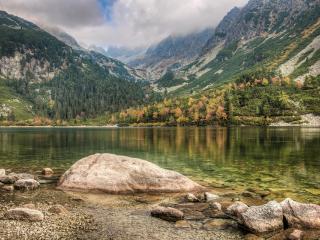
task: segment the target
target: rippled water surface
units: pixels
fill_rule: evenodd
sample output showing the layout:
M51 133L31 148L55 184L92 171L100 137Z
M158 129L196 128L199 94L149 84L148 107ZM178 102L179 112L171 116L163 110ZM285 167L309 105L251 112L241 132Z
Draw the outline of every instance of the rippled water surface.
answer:
M75 161L90 154L107 152L142 158L148 160L166 168L178 171L196 180L204 181L213 186L246 187L254 187L269 189L279 197L291 197L313 202L320 203L320 129L312 128L258 128L245 127L241 128L118 128L112 129L98 128L94 129L86 128L51 128L45 129L27 128L0 128L0 168L7 168L17 171L35 171L40 170L44 167L53 167L57 172L62 172L72 165Z

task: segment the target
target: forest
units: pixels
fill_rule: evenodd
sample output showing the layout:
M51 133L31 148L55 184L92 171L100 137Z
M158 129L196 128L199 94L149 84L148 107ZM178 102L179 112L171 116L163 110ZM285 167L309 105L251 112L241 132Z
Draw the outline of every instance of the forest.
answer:
M169 126L184 125L224 125L233 124L238 125L242 124L255 125L268 125L274 121L299 122L301 115L311 113L320 115L320 77L308 77L304 82L300 81L293 82L287 77L283 77L279 76L275 73L259 70L254 72L246 73L237 78L236 82L227 84L212 90L208 90L201 93L192 95L187 97L167 98L160 102L137 108L129 108L109 116L109 122L113 124L118 123L122 124L149 125L165 125Z

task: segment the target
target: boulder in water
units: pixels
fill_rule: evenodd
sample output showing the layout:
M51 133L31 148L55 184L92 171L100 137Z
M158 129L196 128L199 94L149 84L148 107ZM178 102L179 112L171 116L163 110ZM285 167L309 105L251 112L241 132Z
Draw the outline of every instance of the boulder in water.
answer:
M319 205L311 204L305 204L293 201L292 199L288 198L280 203L282 207L284 216L290 227L294 227L312 229L320 229L320 207Z
M73 165L61 178L58 185L60 189L67 190L87 190L100 191L113 194L132 193L175 193L203 191L203 187L184 176L176 172L163 169L154 164L144 160L110 154L95 154L80 160Z
M250 207L245 211L240 214L240 223L246 227L251 232L260 234L263 233L274 232L283 229L283 213L281 205L277 201L272 201L264 205Z
M14 188L18 190L32 190L37 189L40 185L41 184L37 181L33 179L19 179L21 180L17 180L14 184Z

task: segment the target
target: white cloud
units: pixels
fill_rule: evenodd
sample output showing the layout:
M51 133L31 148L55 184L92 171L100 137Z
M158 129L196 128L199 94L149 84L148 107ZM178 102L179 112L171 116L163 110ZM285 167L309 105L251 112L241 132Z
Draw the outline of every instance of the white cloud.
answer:
M0 8L12 13L26 18L39 24L51 25L59 27L76 37L79 41L89 45L93 44L103 46L114 45L134 47L137 46L146 46L159 41L165 37L172 34L184 34L211 26L215 26L232 7L244 5L248 0L117 0L114 4L112 10L112 22L103 21L103 14L96 0L0 0Z

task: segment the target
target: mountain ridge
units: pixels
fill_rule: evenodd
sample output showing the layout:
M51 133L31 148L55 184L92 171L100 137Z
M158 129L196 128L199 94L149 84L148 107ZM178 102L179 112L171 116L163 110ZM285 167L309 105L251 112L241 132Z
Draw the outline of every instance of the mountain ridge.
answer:
M32 110L28 107L30 113L46 116L52 118L70 119L79 116L83 118L91 117L106 111L113 111L132 104L141 104L146 98L147 84L137 71L128 67L119 61L106 57L99 53L74 49L36 25L2 11L0 15L0 73L1 85L5 84L5 90L9 87L14 94L8 94L13 97L7 101L3 109L11 109L12 115L16 110L14 102L16 93L26 102L32 103Z

